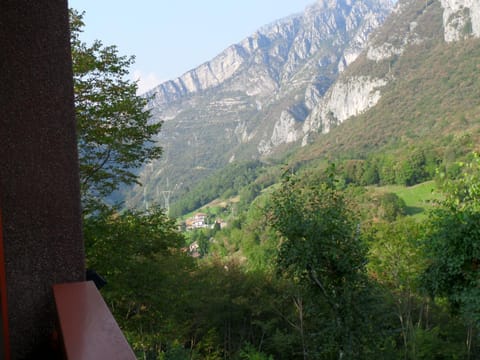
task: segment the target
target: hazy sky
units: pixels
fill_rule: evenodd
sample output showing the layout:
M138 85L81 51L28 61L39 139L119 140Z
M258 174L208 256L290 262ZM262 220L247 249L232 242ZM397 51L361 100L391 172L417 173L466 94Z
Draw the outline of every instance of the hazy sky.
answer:
M163 81L173 79L211 59L227 47L250 35L260 27L280 18L302 11L316 0L135 0L69 0L69 6L85 13L84 20L86 24L82 39L88 43L95 39L99 39L106 45L118 45L120 55L135 55L136 61L131 70L131 76L135 79L140 78L141 93Z

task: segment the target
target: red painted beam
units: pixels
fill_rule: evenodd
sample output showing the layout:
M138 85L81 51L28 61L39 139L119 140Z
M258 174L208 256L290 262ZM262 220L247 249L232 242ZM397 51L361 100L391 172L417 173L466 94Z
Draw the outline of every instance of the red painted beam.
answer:
M135 360L136 357L102 297L92 281L53 285L53 289L61 335L67 360L104 360L108 359L125 360Z

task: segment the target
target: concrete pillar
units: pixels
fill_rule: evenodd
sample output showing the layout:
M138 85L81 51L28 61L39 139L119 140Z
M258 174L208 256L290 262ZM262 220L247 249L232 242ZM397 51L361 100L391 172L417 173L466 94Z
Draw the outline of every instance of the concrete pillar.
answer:
M85 271L83 242L81 231L81 218L71 62L67 0L0 0L0 206L3 218L3 232L9 330L12 359L39 359L42 352L48 347L55 320L55 312L51 288L54 283L59 283L83 280Z

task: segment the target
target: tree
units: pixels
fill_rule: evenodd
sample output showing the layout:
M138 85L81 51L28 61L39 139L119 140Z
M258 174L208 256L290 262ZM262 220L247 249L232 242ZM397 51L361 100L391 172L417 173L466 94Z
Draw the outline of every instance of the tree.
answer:
M460 164L461 174L456 180L447 180L444 185L445 198L430 215L429 222L429 231L426 237L426 244L428 255L431 261L423 276L424 285L433 297L444 297L449 301L453 313L461 314L465 320L468 327L467 342L469 355L473 350L474 330L480 326L480 289L478 285L480 281L480 230L478 225L480 221L480 156L474 153L472 162Z
M380 182L379 167L379 162L378 158L371 157L365 162L364 167L365 167L361 181L362 186L363 185L370 185L377 184Z
M84 219L84 232L87 263L88 267L94 269L107 280L107 285L102 290L102 294L135 351L139 353L157 353L163 344L173 341L181 332L181 327L177 322L184 314L183 309L188 305L183 292L189 287L184 283L190 280L184 274L190 273L194 267L193 259L189 257L181 250L185 240L178 231L174 220L168 218L160 208L153 208L148 212L125 211L121 215L110 209L102 209Z
M428 314L428 305L424 301L423 296L419 295L419 277L425 267L426 262L422 246L422 242L424 230L422 224L417 223L414 219L406 217L393 222L381 222L375 223L362 235L369 244L369 260L367 268L371 276L380 284L389 290L395 314L399 322L401 336L404 348L404 358L416 358L415 333L423 324L429 321L425 318Z
M426 160L425 155L423 150L419 149L414 149L398 164L395 170L396 174L396 183L402 185L407 186L411 186L420 183L428 178L428 174L425 169L426 164Z
M359 238L358 223L342 193L336 189L333 170L331 168L322 182L310 181L289 174L273 197L269 215L272 226L276 229L281 237L278 259L278 270L284 276L296 281L307 289L307 297L294 299L302 322L301 333L305 340L303 352L305 358L361 358L366 356L365 338L369 328L365 320L373 313L367 309L367 304L371 302L365 268L366 258L366 249ZM369 347L374 347L373 340Z
M82 200L84 211L88 213L103 199L124 184L130 185L138 181L134 171L148 161L158 158L161 154L161 148L154 142L154 136L160 131L161 123L150 123L150 112L145 109L147 99L136 95L137 84L125 78L128 73L128 68L135 62L133 57L119 56L116 46L105 46L98 40L89 45L80 40L80 34L84 25L81 13L71 10L71 38L76 116L80 169L80 177Z
M378 198L378 204L377 213L380 218L389 221L394 221L397 217L405 215L406 208L406 204L404 200L395 193L388 192L381 194Z

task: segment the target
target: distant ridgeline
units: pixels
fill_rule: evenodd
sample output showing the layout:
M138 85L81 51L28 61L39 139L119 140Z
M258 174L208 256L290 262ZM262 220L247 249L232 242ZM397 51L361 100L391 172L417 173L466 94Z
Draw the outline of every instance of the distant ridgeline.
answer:
M165 151L163 159L145 166L139 176L143 186L125 190L126 206L143 207L147 203L163 203L161 191L172 191L172 203L192 197L201 181L231 163L254 159L269 163L302 163L324 159L366 159L379 150L398 156L400 147L407 145L414 151L420 144L435 149L436 164L445 157L456 157L449 148L452 141L465 142L462 133L477 137L475 111L478 95L474 68L478 62L476 37L480 35L479 4L474 1L426 1L422 0L388 1L320 1L306 9L304 13L281 20L262 29L238 44L233 45L212 60L174 80L162 84L147 93L154 121L165 121L158 139ZM202 196L193 201L202 206L212 196ZM192 206L178 205L176 213L183 213ZM223 184L215 191L218 196L225 192ZM215 175L208 181L213 185L221 176Z

